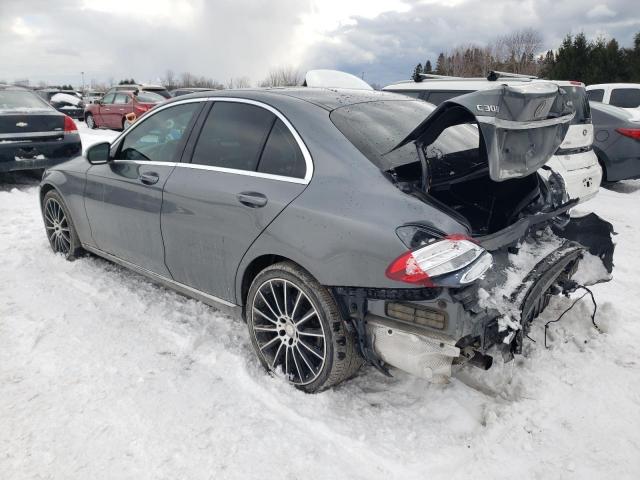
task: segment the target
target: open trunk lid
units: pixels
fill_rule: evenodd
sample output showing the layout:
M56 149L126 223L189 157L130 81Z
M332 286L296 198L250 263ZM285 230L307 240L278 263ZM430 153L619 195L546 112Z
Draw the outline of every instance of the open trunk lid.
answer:
M480 156L488 162L490 175L492 181L503 181L508 179L525 177L535 172L546 163L562 143L575 113L572 102L562 101L562 96L566 94L553 83L538 82L529 84L513 86L501 85L493 89L477 91L451 99L442 103L391 151L413 142L419 147L425 147L433 143L446 128L456 125L468 123L477 123L480 134Z

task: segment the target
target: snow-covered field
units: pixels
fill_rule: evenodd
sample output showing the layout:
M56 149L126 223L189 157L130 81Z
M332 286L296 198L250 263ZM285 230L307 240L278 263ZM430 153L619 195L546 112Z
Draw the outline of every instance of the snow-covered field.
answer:
M527 342L526 355L507 365L498 361L492 370L463 369L447 386L434 385L398 372L391 380L367 368L354 381L319 395L306 395L265 374L251 350L245 326L200 303L157 287L140 277L95 257L68 263L49 250L39 212L36 182L21 176L1 179L0 188L0 479L248 479L382 478L423 479L477 478L560 479L640 479L640 285L640 182L623 182L580 208L581 212L592 209L613 223L618 233L614 281L593 287L599 304L597 320L604 333L599 335L590 324L591 304L586 298L549 331L550 349L543 348L543 321L555 318L573 300L555 299L531 333L537 343ZM116 136L112 131L88 131L80 126L85 145Z

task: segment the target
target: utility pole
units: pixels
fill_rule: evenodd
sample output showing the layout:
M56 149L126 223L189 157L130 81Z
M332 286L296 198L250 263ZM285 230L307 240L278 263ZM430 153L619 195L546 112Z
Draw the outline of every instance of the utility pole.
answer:
M82 78L82 92L84 95L85 88L84 75L84 71L81 72Z

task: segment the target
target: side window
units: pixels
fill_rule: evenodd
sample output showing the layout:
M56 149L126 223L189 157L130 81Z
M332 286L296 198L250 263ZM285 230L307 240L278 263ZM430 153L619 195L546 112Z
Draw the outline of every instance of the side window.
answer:
M213 106L204 124L193 153L192 163L197 164L243 170L255 171L257 166L259 157L268 134L275 119L275 115L261 107L242 103L218 101Z
M604 89L596 89L592 90L587 90L587 96L589 101L593 101L602 102L604 95Z
M105 95L102 100L104 104L110 104L114 103L115 94L114 93L110 93L112 94Z
M139 125L135 126L124 138L115 159L166 162L174 161L178 146L194 115L200 107L200 103L194 102L170 107L141 120Z
M298 178L304 178L306 171L306 166L304 157L295 139L289 130L280 119L277 119L272 129L263 151L258 168L259 172Z
M634 88L617 88L612 90L610 98L610 104L618 107L627 108L635 108L640 106L640 89Z
M130 102L131 100L128 94L119 93L115 95L114 105L115 104L126 104Z

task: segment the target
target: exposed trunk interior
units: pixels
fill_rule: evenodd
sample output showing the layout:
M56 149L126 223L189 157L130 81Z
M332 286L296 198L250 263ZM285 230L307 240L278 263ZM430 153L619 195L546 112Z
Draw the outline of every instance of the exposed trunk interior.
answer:
M412 163L398 167L393 170L396 181L405 186L408 191L420 191L426 194L426 201L433 200L442 208L449 209L465 219L471 228L474 235L485 235L493 233L509 226L524 215L543 210L546 203L544 182L537 173L525 177L498 182L493 181L490 177L487 162L478 158L477 150L470 150L439 158L425 157L427 164L427 174L426 189L422 184L422 168L419 162Z

